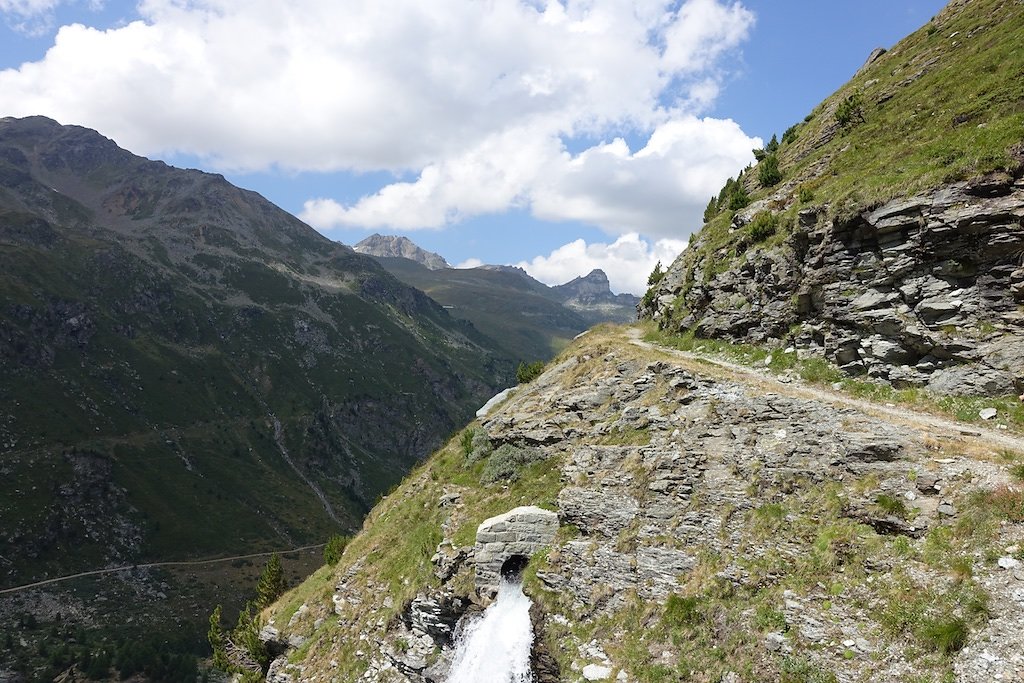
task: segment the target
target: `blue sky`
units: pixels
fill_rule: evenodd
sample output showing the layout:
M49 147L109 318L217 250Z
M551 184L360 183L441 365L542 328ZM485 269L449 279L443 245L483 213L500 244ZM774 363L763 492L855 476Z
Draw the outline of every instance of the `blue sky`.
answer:
M0 0L0 116L40 114L96 129L137 154L224 174L238 185L257 191L334 239L353 244L372 232L402 234L453 262L520 263L537 278L555 284L602 266L618 291L639 291L655 260L669 260L682 249L711 193L750 159L750 147L795 123L851 76L873 48L890 46L928 21L945 4L936 0L744 0L511 0L414 2L410 0L305 0L300 3L223 0Z

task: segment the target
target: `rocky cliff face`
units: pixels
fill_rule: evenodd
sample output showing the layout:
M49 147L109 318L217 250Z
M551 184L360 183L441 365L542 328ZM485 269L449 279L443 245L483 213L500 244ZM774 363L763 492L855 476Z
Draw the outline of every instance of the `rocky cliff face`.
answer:
M273 610L274 626L303 639L303 655L276 664L275 674L297 681L330 675L369 681L443 681L460 617L483 599L475 589L474 555L486 546L489 573L494 549L476 542L477 526L490 516L532 502L556 512L561 526L547 549L533 556L526 573L526 589L538 605L538 659L548 658L541 680L704 680L711 681L916 679L973 681L1024 678L1024 510L1003 517L997 500L1024 495L1001 463L987 454L999 441L965 441L959 430L878 417L760 377L745 377L629 343L614 332L591 332L569 349L554 366L449 445L375 510L333 574L317 577Z
M800 211L797 228L778 246L746 251L728 270L716 273L714 259L678 260L661 281L647 314L667 327L703 336L795 347L807 354L824 356L848 372L888 381L897 387L924 386L939 394L1020 394L1024 377L1024 319L1019 311L1024 294L1024 182L1019 175L997 174L976 180L948 185L927 193L894 200L850 218L830 218L811 208ZM763 206L754 206L733 216L734 229L741 230Z
M386 236L378 234L373 234L353 246L355 251L369 255L388 258L405 258L416 262L432 270L446 269L451 267L444 258L437 254L423 249L404 236Z
M1019 105L1024 92L1014 74L1024 67L1024 57L1015 46L1024 27L1024 15L999 0L952 2L924 27L888 50L877 50L852 80L757 155L763 160L729 183L707 208L706 223L641 304L641 314L669 330L736 341L795 348L799 354L824 357L851 373L901 387L926 387L935 394L1018 394L1024 387L1021 371L1024 342L1020 305L1024 295L1024 152Z

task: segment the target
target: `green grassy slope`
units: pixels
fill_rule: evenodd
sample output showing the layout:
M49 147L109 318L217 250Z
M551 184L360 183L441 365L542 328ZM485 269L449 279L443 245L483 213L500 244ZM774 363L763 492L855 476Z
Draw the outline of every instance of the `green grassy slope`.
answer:
M831 215L847 215L945 183L1017 168L1024 162L1024 51L1019 47L1024 30L1024 15L1015 4L994 0L952 3L924 26L866 66L783 136L777 154L782 181L765 189L758 182L759 168L755 166L743 175L752 202L771 197L767 208L779 214L779 228L768 244L784 238L801 208L824 206ZM739 242L750 239L745 231L729 232L733 211L722 207L692 240L686 259L692 262L717 253L719 268L727 268ZM859 112L844 126L837 119L837 110L850 96L860 103Z
M0 588L104 566L224 555L306 545L355 527L375 501L512 377L516 365L491 341L420 292L394 279L372 260L330 241L254 193L235 188L219 176L175 169L134 156L94 132L35 118L0 120L0 470L6 482L0 493ZM204 618L178 604L181 622L202 631ZM149 596L132 604L149 624ZM0 600L0 618L9 615L9 603Z

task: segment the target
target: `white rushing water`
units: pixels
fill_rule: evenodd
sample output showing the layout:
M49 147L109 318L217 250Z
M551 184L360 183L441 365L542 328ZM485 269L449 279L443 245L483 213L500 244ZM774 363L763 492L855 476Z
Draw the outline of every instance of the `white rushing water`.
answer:
M501 579L497 599L474 621L466 626L457 640L455 657L447 683L528 683L533 680L529 661L533 637L532 625L529 614L531 601L522 591L520 584Z

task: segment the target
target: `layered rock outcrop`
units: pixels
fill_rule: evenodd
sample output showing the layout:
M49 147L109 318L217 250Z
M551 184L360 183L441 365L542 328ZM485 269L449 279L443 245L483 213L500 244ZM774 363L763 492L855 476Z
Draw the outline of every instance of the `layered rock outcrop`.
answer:
M508 501L543 502L550 511L534 511L552 536L534 556L524 585L545 617L538 638L558 664L554 680L650 680L649 676L736 681L779 680L783 672L820 671L825 681L938 679L955 670L963 681L1018 680L1024 675L1024 585L1009 568L1024 545L1024 526L1017 522L991 525L984 491L1013 491L1005 465L956 431L941 432L909 422L891 423L855 409L787 391L783 385L741 382L591 332L552 369L517 392L478 425L495 444L532 444L544 459L524 466L514 479L478 486L467 479L480 476L469 453L453 444L386 501L353 545L371 553L340 574L332 607L338 628L315 628L315 609L295 626L298 634L314 639L300 679L313 680L331 660L341 674L368 681L418 682L442 680L458 625L434 629L419 615L441 613L437 605L469 605L481 576L493 576L513 548L488 546L525 519L521 510L482 521L484 510L507 509ZM962 627L962 638L944 654L920 656L934 646L923 623ZM379 565L395 545L395 557L406 558L400 576ZM401 538L386 536L389 520L408 520ZM431 536L443 540L416 556L414 543ZM950 570L972 557L969 573L951 581ZM416 582L412 568L428 562L430 572ZM396 590L413 596L403 605L390 597ZM970 606L985 604L984 617Z
M888 381L897 386L926 386L940 394L1007 394L1019 391L1024 380L1024 317L1020 308L1024 294L1024 179L1006 174L995 174L978 180L948 185L922 195L898 199L848 218L831 218L813 209L804 209L790 235L778 246L746 248L723 272L720 260L729 257L713 252L700 259L685 251L668 271L641 313L674 330L694 329L697 335L794 347L806 354L823 356L849 372ZM772 202L768 199L734 215L733 230L740 230ZM701 249L699 238L691 248Z

